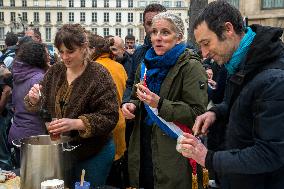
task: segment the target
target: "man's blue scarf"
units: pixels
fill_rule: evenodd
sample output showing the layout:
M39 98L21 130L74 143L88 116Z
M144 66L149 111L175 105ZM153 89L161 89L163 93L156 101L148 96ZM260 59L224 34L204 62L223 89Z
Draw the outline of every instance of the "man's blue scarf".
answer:
M227 69L229 74L231 75L235 73L236 73L237 70L239 65L242 61L245 56L246 56L250 46L256 34L256 33L252 31L250 27L247 27L247 31L246 33L240 42L238 49L234 52L230 60L225 65L226 69Z
M184 53L186 46L183 42L174 46L171 50L167 51L164 55L160 56L156 55L155 51L154 51L153 47L149 49L146 53L144 61L146 65L147 69L146 74L146 82L147 86L151 92L153 92L158 95L160 91L161 85L165 78L170 68L176 64L178 59L182 53ZM151 125L153 122L149 116L148 117L147 115L146 120L147 125Z

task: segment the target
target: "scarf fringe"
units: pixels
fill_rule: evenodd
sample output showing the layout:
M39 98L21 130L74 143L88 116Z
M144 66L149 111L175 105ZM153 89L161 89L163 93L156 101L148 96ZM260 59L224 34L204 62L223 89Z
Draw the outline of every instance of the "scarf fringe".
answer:
M192 172L192 189L198 189L198 185L197 174L193 174Z
M205 168L203 168L203 188L205 189L209 187L209 174L207 169Z
M202 179L203 179L202 182L203 189L208 189L209 185L209 174L207 169L205 168L203 168L202 171L203 176ZM197 173L194 173L193 171L192 176L192 189L198 189L198 178Z

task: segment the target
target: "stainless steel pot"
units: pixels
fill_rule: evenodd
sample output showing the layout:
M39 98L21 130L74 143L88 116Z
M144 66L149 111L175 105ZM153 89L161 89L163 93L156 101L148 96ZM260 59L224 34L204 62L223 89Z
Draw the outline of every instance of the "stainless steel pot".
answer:
M63 179L67 188L70 183L72 165L73 163L71 153L67 153L78 147L79 146L70 146L69 144L70 138L66 136L62 136L60 140L54 141L51 140L49 135L40 135L38 136L33 136L26 138L14 141L13 142L14 145L20 148L21 156L21 166L20 170L21 184L21 189L36 189L40 188L42 182L46 180L53 179Z

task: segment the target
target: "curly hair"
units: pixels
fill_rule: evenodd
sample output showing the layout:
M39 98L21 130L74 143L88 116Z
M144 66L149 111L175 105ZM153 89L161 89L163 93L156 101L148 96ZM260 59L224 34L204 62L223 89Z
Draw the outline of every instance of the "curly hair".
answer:
M12 32L7 32L6 36L5 41L6 46L11 46L16 45L16 44L18 40L18 39L17 35Z
M145 22L145 17L146 13L151 12L158 12L156 13L162 12L166 12L167 10L163 5L154 3L153 4L149 4L149 5L145 7L145 9L143 13L143 19Z
M48 63L48 58L47 48L45 44L33 41L28 41L30 42L23 43L20 47L18 51L16 56L16 60L33 66L47 70L48 66L47 61Z
M66 24L62 26L56 34L54 43L56 48L57 48L58 50L63 43L65 47L70 50L74 50L76 46L77 47L82 47L87 41L87 37L85 29L79 24Z
M103 37L96 34L90 33L88 36L89 43L89 47L95 49L95 52L91 55L91 59L94 60L95 60L104 53L108 53L111 54L111 52L110 47L114 45L114 39L112 38L108 38L108 39Z
M183 36L184 34L185 29L184 24L182 20L179 16L177 16L174 14L167 12L163 12L161 13L160 13L154 16L152 20L153 23L157 21L158 20L164 19L165 20L169 21L172 25L174 27L176 34L181 33Z
M233 26L236 33L236 34L241 35L245 30L242 17L240 11L236 8L228 3L227 1L221 0L210 2L198 16L194 22L193 27L193 29L196 29L204 20L210 30L214 32L217 36L219 40L224 40L223 32L225 31L225 24L226 22L230 22Z

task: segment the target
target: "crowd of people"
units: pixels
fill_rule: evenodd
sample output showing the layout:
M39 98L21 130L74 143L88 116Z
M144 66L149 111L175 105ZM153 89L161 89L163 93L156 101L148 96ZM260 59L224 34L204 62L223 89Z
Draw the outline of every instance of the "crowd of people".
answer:
M69 136L75 144L81 145L72 152L74 162L72 183L79 179L83 168L87 173L85 179L90 182L92 187L108 185L119 188L172 189L204 189L209 187L209 179L214 179L217 187L224 189L251 189L282 188L284 177L284 128L282 124L284 101L284 45L280 38L283 31L278 28L257 25L245 26L239 11L224 0L218 0L208 4L197 17L193 25L194 36L199 47L194 48L184 41L185 29L182 18L168 11L161 4L149 4L142 13L146 35L143 45L137 46L133 35L127 35L124 40L118 36L100 36L88 31L79 24L65 24L56 33L54 44L58 51L56 58L49 55L47 46L42 42L40 31L30 28L21 39L11 32L7 33L5 41L6 48L0 57L0 87L1 91L0 106L0 169L13 170L20 167L20 150L13 147L12 141L32 136L45 134ZM48 114L51 119L47 128L45 124L46 118L44 114Z

